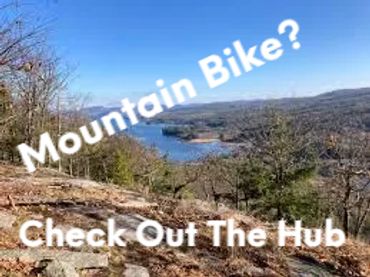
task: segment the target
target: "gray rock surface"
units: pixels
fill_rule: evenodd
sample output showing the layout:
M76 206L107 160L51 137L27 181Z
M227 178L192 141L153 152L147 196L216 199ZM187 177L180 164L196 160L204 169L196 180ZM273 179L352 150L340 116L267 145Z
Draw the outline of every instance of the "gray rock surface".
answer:
M136 265L130 264L125 264L125 268L126 268L123 274L123 277L150 277L149 271L144 267Z
M133 241L137 241L136 232L137 229L140 224L145 221L149 219L142 216L138 214L127 214L123 215L118 215L114 217L115 220L117 225L121 228L123 228L127 230L123 236L124 239L129 242ZM146 228L145 231L145 235L148 239L156 237L156 233L155 229L151 228Z
M116 227L119 228L126 229L126 232L122 236L126 242L130 242L137 241L136 235L136 231L139 225L143 222L149 219L140 215L135 213L123 214L117 214L112 210L90 207L80 206L75 207L70 207L63 209L67 212L72 212L81 215L81 214L93 219L101 221L103 225L106 225L106 221L110 218L114 219L116 223ZM145 235L148 239L156 237L156 233L155 229L151 228L147 228L145 231Z
M9 250L0 250L0 259L17 259L26 260L32 262L52 261L57 260L57 261L69 264L72 267L77 269L92 268L100 268L108 266L108 256L105 254L99 254L79 252L75 252L60 250L32 249L13 249Z
M309 277L313 276L324 277L336 277L339 275L336 275L330 272L329 269L317 263L312 262L300 259L301 258L288 258L287 261L291 272L291 276L294 277Z
M43 271L43 276L48 277L79 277L79 275L76 271L74 267L67 263L56 260L53 260L55 261L50 262Z

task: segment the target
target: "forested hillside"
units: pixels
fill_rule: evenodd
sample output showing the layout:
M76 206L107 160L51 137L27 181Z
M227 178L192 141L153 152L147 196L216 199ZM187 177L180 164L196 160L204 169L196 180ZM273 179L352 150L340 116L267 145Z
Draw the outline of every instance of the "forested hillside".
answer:
M300 120L304 120L308 118L310 122L321 125L325 128L332 128L332 120L338 121L339 118L342 124L347 125L353 123L354 118L361 118L362 125L358 128L368 131L370 124L370 88L362 88L360 89L352 89L338 90L311 97L285 98L280 99L224 102L183 106L173 110L164 113L156 117L155 122L161 122L179 125L174 129L170 127L164 130L166 134L178 136L182 138L189 139L199 136L202 133L212 132L213 136L225 141L237 142L239 141L236 125L242 120L249 119L248 124L250 128L256 128L259 120L255 118L260 115L259 111L269 107L273 107L292 114Z

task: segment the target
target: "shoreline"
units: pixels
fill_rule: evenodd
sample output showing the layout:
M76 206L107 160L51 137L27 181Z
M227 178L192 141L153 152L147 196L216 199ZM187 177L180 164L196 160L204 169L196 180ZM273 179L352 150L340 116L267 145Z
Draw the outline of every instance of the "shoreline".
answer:
M199 138L195 139L192 139L188 141L188 143L201 144L212 143L217 142L221 142L220 139L214 138Z

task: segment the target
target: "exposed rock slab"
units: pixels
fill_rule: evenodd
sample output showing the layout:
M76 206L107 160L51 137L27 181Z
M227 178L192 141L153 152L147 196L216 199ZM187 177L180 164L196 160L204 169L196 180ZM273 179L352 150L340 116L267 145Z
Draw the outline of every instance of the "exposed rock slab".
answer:
M291 276L296 277L307 277L311 276L330 277L336 277L339 276L332 273L328 269L317 263L312 262L305 260L297 258L288 258L287 261L290 269L291 275Z
M43 276L48 277L79 277L79 275L76 271L74 267L67 263L56 260L52 261L52 263L51 261L43 271Z
M131 242L132 241L137 241L136 232L137 229L140 224L148 219L138 214L127 214L123 215L119 215L114 217L115 220L117 224L120 228L123 228L127 231L123 234L123 238L127 241ZM144 235L148 238L155 238L156 236L156 230L152 228L146 228L145 231Z
M126 202L122 203L115 203L116 206L120 208L144 208L157 208L159 204L146 202L144 201L139 199L137 200L130 200Z
M108 266L108 256L105 254L85 253L81 252L74 252L61 250L61 251L56 250L36 249L12 249L10 250L0 250L0 258L5 259L16 259L25 260L31 262L53 261L56 260L60 262L67 263L72 267L77 269L94 268L100 268Z

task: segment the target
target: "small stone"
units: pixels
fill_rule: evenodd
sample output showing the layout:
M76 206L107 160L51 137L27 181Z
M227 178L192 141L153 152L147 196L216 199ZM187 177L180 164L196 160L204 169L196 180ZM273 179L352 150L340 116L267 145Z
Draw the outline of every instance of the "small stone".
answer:
M26 264L31 264L35 262L34 260L26 256L24 257L19 257L19 262Z
M126 269L125 270L123 274L123 277L150 277L150 275L148 271L145 267L140 266L131 264L125 264Z

